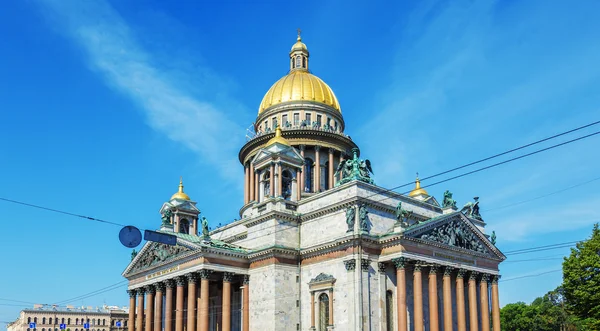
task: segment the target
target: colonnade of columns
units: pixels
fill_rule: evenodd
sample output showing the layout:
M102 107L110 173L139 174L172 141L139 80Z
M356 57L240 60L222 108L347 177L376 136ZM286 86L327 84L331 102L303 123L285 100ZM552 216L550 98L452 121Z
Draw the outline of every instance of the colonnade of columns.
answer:
M306 152L309 147L314 151L314 165L308 165L312 167L313 178L311 187L306 187L306 178L305 176L309 174L306 163L296 174L297 190L296 195L298 201L302 192L316 193L321 191L333 188L335 184L335 180L334 176L336 165L336 155L338 159L338 162L342 162L344 154L340 151L333 148L323 148L320 146L310 146L300 145L299 148L302 159L306 158ZM259 201L260 176L262 172L254 167L253 163L249 162L244 167L245 184L244 195L244 204L248 204L252 201ZM277 164L273 163L269 169L270 171L272 196L282 196L281 179L281 164L278 165L278 169L275 169ZM321 187L322 175L321 165L323 157L328 163L327 173L324 175L328 178L326 187ZM273 180L274 176L278 176L278 183L277 187L273 187Z
M410 261L404 258L398 258L392 260L396 269L397 289L397 322L399 331L408 331L406 272L408 267L412 267L413 279L413 311L411 324L415 331L424 331L422 276L424 269L428 271L429 325L429 331L439 331L441 321L445 330L453 330L453 326L456 320L457 331L467 331L467 317L469 322L469 331L490 331L490 312L488 291L491 284L492 321L493 331L500 331L500 313L498 291L498 275L488 275L447 266L427 265L417 261ZM437 287L438 271L443 271L442 287L442 295L443 315L441 319L438 315L438 306L439 302ZM455 292L456 315L453 314L452 278L455 274ZM467 277L468 309L468 316L466 316L465 297L465 281ZM477 297L477 288L479 282L479 297Z
M143 287L129 290L130 300L128 331L185 331L209 331L210 311L210 285L215 278L212 271L204 269L202 270ZM235 274L226 272L222 274L222 294L220 331L231 331L232 312L231 307L231 285ZM249 331L249 276L243 275L241 331ZM163 320L163 299L165 303L165 315ZM173 330L173 312L175 312L174 324L175 330ZM187 291L187 303L184 302L186 289ZM188 322L184 329L184 321Z

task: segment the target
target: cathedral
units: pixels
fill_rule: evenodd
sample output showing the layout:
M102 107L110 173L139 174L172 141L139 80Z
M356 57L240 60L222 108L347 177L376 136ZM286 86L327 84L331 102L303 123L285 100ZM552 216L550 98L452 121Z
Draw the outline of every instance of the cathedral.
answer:
M289 53L289 73L273 84L262 99L254 125L255 134L240 148L239 159L244 175L244 200L239 211L240 219L211 231L196 202L185 193L182 181L178 190L160 209L162 223L158 231L176 236L176 246L148 241L123 272L128 284L130 303L128 331L261 331L310 330L451 331L500 331L498 280L500 263L506 258L495 245L495 235L486 234L477 198L458 209L450 191L446 191L441 204L422 187L417 176L414 189L408 194L400 194L375 185L371 164L347 132L339 101L330 87L310 71L309 51L299 34Z

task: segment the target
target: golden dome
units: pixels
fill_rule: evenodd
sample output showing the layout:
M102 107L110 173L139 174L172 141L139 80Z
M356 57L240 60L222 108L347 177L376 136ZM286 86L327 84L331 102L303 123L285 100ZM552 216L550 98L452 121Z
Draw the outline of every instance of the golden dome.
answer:
M428 196L428 194L426 190L422 188L421 189L420 180L418 176L417 177L415 181L415 189L410 192L409 195L410 197L414 197L419 195L423 195Z
M171 200L175 199L182 200L191 200L189 196L188 195L184 193L183 189L182 178L180 178L180 181L179 188L178 192L172 195Z
M327 105L341 112L340 105L333 91L326 83L316 76L302 70L295 70L278 80L266 93L259 107L259 114L269 107L279 104L292 101L308 101L320 103Z
M270 146L276 143L278 143L286 146L290 146L289 142L282 136L282 131L280 127L278 126L275 131L275 136L268 141L266 145L266 146Z
M308 52L307 46L302 42L300 37L298 37L297 42L292 46L291 51L291 52L300 51L304 51Z

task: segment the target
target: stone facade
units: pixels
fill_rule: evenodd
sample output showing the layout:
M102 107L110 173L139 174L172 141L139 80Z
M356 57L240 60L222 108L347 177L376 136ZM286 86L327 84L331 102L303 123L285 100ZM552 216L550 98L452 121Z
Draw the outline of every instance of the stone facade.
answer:
M291 330L383 330L482 331L499 330L498 266L506 258L490 241L485 233L485 223L479 213L478 198L458 211L450 195L445 195L443 207L415 180L415 189L408 195L399 194L373 184L371 163L360 158L357 146L345 135L339 104L304 100L290 100L294 95L285 95L285 103L269 98L271 106L261 109L256 123L264 130L248 141L239 153L244 172L244 203L240 211L240 220L209 232L195 203L180 189L160 210L163 222L159 232L177 236L177 246L147 243L122 274L129 280L130 309L128 331ZM335 114L336 130L315 124L311 128L290 126L265 130L280 115L290 119L297 112L305 114L307 102L321 111L320 115ZM307 48L299 39L290 57L308 60ZM190 228L178 224L183 216L192 221ZM269 95L287 92L274 89ZM291 70L303 71L303 65Z

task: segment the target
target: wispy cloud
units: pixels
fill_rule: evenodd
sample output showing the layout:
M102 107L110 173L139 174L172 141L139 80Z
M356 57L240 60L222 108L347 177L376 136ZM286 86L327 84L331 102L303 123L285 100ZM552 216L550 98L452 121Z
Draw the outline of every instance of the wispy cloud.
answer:
M236 155L235 150L240 143L239 137L222 134L225 127L228 132L238 132L243 136L243 130L224 115L222 105L199 94L196 87L186 87L186 82L181 82L182 72L172 68L163 68L150 52L144 48L137 38L134 31L108 2L101 0L78 1L58 0L40 0L44 12L62 31L76 42L84 51L92 68L102 75L107 84L132 99L146 115L149 125L154 129L164 134L174 141L179 142L199 155L202 161L215 165L224 177L235 177L238 171L238 163L232 156ZM221 85L225 82L208 69L195 66L194 70L201 86Z

